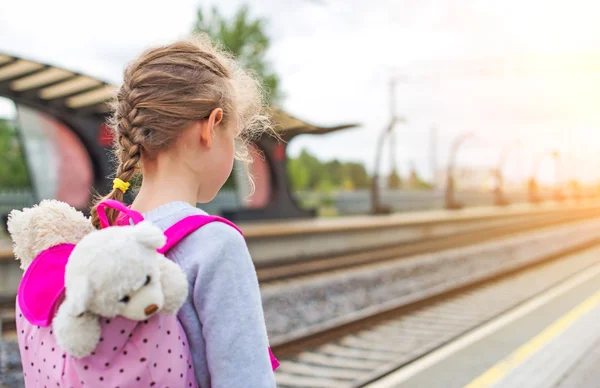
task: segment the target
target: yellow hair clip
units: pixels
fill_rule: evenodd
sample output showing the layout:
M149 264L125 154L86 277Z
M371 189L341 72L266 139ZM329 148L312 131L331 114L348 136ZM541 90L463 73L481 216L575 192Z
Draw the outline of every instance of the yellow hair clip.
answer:
M129 182L125 182L122 180L118 178L115 178L113 181L113 189L118 189L122 191L124 193L127 191L130 185L130 183Z

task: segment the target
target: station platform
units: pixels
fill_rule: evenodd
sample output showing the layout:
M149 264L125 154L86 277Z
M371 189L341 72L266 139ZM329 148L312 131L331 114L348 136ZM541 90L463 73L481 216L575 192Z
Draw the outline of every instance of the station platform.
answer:
M419 359L367 386L371 388L414 387L460 387L475 388L492 387L515 388L547 388L600 387L600 263L494 319Z
M317 218L290 220L267 221L244 223L237 223L247 238L277 237L291 235L300 235L320 233L339 232L406 225L464 221L502 216L507 217L522 215L528 215L570 208L576 209L582 206L599 206L600 202L595 199L583 199L578 201L572 200L566 200L562 202L549 201L541 203L517 203L502 207L494 206L486 206L468 207L461 209L435 209L411 212L403 212L384 215L365 215L345 216L329 218Z
M433 210L373 216L369 215L293 220L266 221L237 224L243 232L254 261L257 266L266 266L311 258L346 254L350 252L377 249L382 247L414 242L420 240L447 237L451 235L491 228L505 227L509 224L527 223L538 217L552 217L554 221L563 220L565 216L588 218L595 215L600 215L600 201L595 198L577 201L549 202L534 204L521 203L500 207L474 207L457 210ZM0 231L0 267L7 261L14 261L8 235ZM550 221L541 223L547 225Z

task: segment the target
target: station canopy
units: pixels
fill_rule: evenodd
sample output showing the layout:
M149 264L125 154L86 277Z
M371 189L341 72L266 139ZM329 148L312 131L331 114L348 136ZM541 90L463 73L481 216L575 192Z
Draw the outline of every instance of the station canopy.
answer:
M84 115L105 116L109 110L109 102L116 90L116 86L83 74L46 64L6 54L0 52L0 96L7 97L17 102L50 112L59 111L76 115ZM300 134L323 134L347 128L356 127L356 124L348 124L329 127L316 126L294 117L278 108L271 108L270 113L275 125L275 130L286 140Z

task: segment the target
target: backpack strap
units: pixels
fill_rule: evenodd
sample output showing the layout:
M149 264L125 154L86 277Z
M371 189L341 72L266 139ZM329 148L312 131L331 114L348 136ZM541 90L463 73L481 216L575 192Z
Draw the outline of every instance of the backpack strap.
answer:
M230 226L243 235L242 231L233 223L227 219L216 216L202 215L193 215L187 217L176 223L166 230L164 233L167 238L167 243L157 252L164 254L172 248L184 238L201 227L214 222L221 222ZM268 351L271 364L273 370L276 370L280 365L277 359L272 352L269 346Z
M143 216L138 212L131 209L124 204L120 202L115 200L108 199L102 201L98 204L96 208L99 220L102 228L106 228L111 226L108 220L106 213L106 209L107 207L118 211L127 216L136 224L144 220Z
M193 215L185 218L176 223L167 229L164 233L167 238L167 242L158 252L162 254L166 253L184 238L201 227L213 222L219 222L224 223L232 227L243 235L242 231L233 223L227 219L216 216L204 215Z

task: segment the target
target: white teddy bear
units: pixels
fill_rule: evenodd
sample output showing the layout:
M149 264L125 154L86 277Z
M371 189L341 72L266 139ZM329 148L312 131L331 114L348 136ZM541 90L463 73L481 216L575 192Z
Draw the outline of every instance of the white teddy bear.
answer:
M79 358L89 355L96 347L101 335L99 316L110 318L120 315L132 320L144 320L157 313L176 314L186 299L188 291L187 279L179 266L156 251L167 242L163 231L145 220L133 226L121 226L95 230L88 219L71 207L57 201L43 201L39 206L19 212L14 210L9 217L8 227L15 246L15 253L25 270L38 253L46 249L64 243L77 244L69 257L65 272L65 298L52 322L57 344L68 353Z

